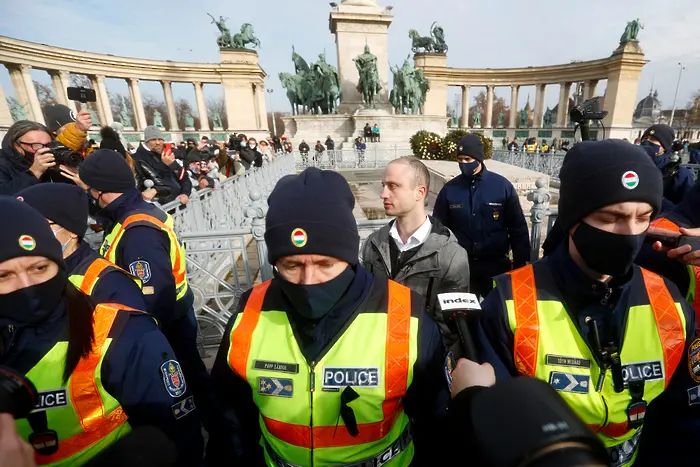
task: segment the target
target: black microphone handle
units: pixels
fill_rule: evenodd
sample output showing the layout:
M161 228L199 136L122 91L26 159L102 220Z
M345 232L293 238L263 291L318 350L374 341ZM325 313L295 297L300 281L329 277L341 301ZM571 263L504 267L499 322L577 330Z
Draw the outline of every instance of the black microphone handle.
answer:
M467 316L460 314L454 317L464 353L464 357L470 360L477 362L478 355L477 354L476 347L469 329Z

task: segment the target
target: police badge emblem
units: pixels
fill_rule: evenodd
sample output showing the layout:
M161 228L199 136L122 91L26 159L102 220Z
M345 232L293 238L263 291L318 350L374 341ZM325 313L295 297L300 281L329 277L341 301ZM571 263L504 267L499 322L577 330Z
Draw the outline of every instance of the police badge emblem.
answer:
M148 282L151 277L151 271L150 264L145 261L139 260L133 262L129 265L129 269L131 274L139 278L144 284Z
M175 360L168 360L161 365L161 370L163 377L164 385L168 393L175 398L179 397L185 393L186 389L186 382L179 363Z

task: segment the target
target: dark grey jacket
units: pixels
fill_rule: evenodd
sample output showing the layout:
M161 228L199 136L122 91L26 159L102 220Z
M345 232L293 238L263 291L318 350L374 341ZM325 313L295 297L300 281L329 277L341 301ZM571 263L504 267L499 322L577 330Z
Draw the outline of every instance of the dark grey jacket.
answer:
M438 310L437 301L437 294L447 292L468 292L470 280L469 267L467 252L459 244L454 234L436 219L430 216L433 229L419 251L408 261L398 273L391 277L391 264L389 242L394 241L389 234L393 221L370 235L365 242L362 253L362 264L376 276L382 278L390 278L408 287L426 298L427 311L436 319L444 338L445 343L449 348L458 341L458 336L449 330Z

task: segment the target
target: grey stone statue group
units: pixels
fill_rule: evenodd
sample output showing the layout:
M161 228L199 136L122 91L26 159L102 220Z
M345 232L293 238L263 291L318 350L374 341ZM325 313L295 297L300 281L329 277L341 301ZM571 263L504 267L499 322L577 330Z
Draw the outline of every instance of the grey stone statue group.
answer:
M208 14L212 19L212 24L215 24L220 32L217 43L220 48L247 48L248 44L250 44L256 48L260 48L260 42L254 34L253 26L249 23L244 23L241 27L240 32L232 35L230 30L226 24L226 19L220 16L218 21L212 14Z
M337 113L337 107L340 96L340 87L338 71L333 66L326 62L325 53L319 54L319 60L310 66L293 48L292 58L295 68L295 75L286 72L279 73L279 78L291 104L293 115L297 115L305 111L309 111L314 114L330 114Z
M393 74L393 88L390 94L390 102L397 114L418 114L422 112L427 94L430 88L430 84L424 75L423 70L419 69L414 69L409 62L410 55L404 62L400 69L398 66L390 68Z

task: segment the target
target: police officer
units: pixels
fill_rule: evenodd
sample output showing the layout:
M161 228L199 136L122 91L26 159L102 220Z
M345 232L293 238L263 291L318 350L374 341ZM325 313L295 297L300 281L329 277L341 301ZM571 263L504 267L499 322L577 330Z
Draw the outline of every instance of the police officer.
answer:
M655 124L648 128L642 136L641 146L652 159L663 175L663 193L664 199L663 210L668 209L682 201L685 196L692 188L695 182L692 172L688 169L680 166L680 159L672 162L671 157L673 153L672 148L675 134L673 128L664 124Z
M599 436L607 448L614 466L630 466L636 457L643 423L645 435L654 432L651 449L658 446L659 452L646 451L652 465L683 465L693 444L683 447L681 441L698 435L685 423L691 415L687 404L691 391L699 392L691 377L700 381L700 372L688 364L700 358L700 345L693 311L684 301L676 286L662 277L632 264L644 240L650 221L659 209L662 189L661 175L643 150L619 140L579 143L568 152L560 173L559 219L566 237L548 258L496 278L496 289L482 304L483 312L477 332L484 358L493 365L498 377L524 375L547 380Z
M399 466L440 464L440 453L448 450L444 443L443 428L449 396L444 376L444 349L438 325L425 313L424 299L409 289L390 280L376 279L358 263L359 235L353 214L354 198L347 182L339 173L312 168L280 180L270 196L265 235L270 263L276 266L275 277L243 294L237 313L231 319L211 373L225 421L210 433L206 459L210 465L264 465L273 466L310 465L376 465Z
M139 310L145 310L146 306L141 291L141 280L105 259L82 240L87 229L88 209L88 201L84 191L79 186L64 184L39 184L23 190L16 196L37 210L47 219L56 238L60 243L69 281L84 293L91 296L95 303L118 303Z
M16 420L19 434L35 448L38 465L80 466L137 426L153 426L163 431L175 444L179 459L178 466L198 465L203 449L199 417L174 352L150 315L118 304L101 304L94 307L91 300L68 281L60 246L46 220L28 204L9 197L0 197L0 298L0 340L2 344L0 364L26 376L38 389L37 408L25 419Z
M695 309L697 315L700 311L700 267L690 264L685 264L670 258L663 252L654 250L650 244L644 244L635 262L638 265L664 276L672 281L686 298L687 302ZM700 204L700 184L696 184L680 203L662 214L651 223L650 232L668 236L681 235L681 229L693 229L700 226L700 212L698 208Z
M518 196L512 184L505 178L488 170L483 162L484 158L483 144L477 135L465 135L457 148L457 158L461 174L446 184L439 193L434 206L433 216L454 232L461 246L468 252L471 277L471 291L484 297L492 288L492 277L511 270L512 266L508 254L512 249L513 257L513 265L517 268L525 265L529 261L530 247L528 228L520 205Z
M143 286L142 290L147 310L157 318L164 333L180 360L206 424L210 409L208 373L197 350L197 323L193 307L194 297L187 283L184 250L172 228L172 218L154 205L143 200L139 191L134 185L134 177L125 160L115 150L97 150L80 165L79 174L82 182L88 186L88 198L93 207L93 215L105 229L105 237L99 252L107 259L141 279Z

